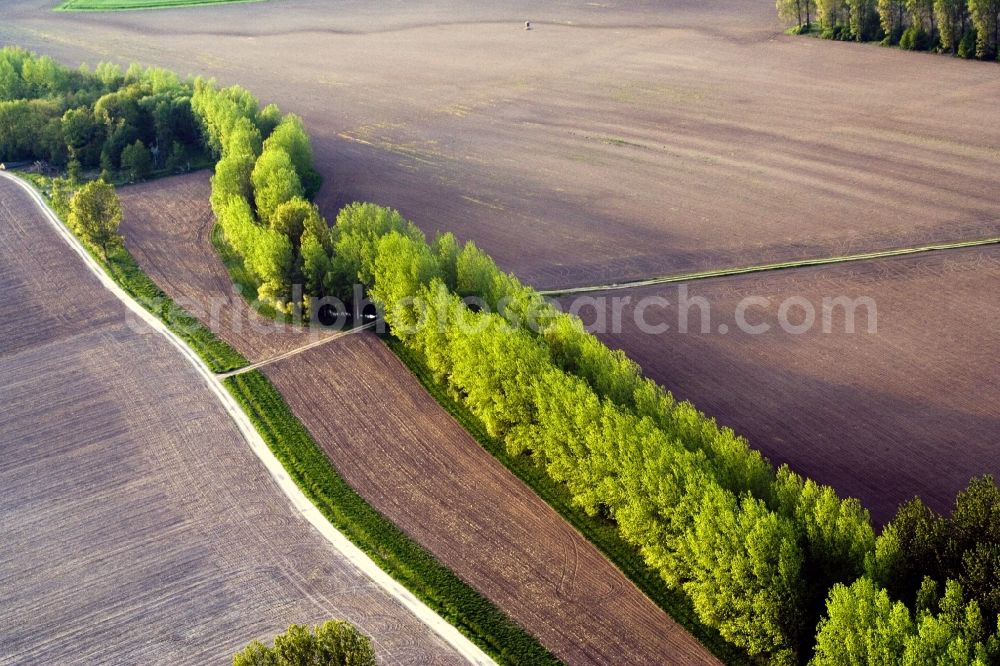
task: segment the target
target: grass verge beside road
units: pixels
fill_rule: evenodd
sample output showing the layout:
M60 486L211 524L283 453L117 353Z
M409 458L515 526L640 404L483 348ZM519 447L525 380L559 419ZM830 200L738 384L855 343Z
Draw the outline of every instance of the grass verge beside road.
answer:
M240 3L259 2L264 0L66 0L54 8L55 11L121 11L151 9L159 9L200 6L230 3Z

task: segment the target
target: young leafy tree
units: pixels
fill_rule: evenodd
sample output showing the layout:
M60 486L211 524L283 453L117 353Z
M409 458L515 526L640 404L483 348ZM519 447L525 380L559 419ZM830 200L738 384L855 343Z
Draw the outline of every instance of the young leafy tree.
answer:
M952 514L947 523L947 536L941 558L945 577L958 579L970 598L977 600L988 623L994 624L1000 614L1000 511L1000 490L991 476L987 475L972 480L967 488L957 496Z
M268 137L281 121L281 114L278 106L272 103L262 108L257 114L255 120L255 124L264 138Z
M946 525L943 519L929 508L917 497L899 508L896 515L877 538L875 551L867 566L869 576L888 591L893 597L912 605L925 576L930 576L936 579L941 579L940 555L943 551L946 537Z
M313 153L309 137L300 118L293 114L287 114L273 130L267 138L265 144L265 149L281 149L289 156L302 186L305 198L312 199L318 191L322 183L322 178L316 170L313 161Z
M1000 42L1000 0L969 0L969 11L972 23L976 32L976 57L985 60L995 59L998 55L998 42Z
M482 313L469 318L470 330L461 334L453 341L452 356L454 364L451 375L454 387L464 396L466 404L482 421L491 437L506 438L514 431L534 422L534 379L552 365L547 351L537 339L521 329L514 329L499 315Z
M283 203L276 208L270 219L271 228L286 235L295 246L306 228L310 228L316 240L321 242L326 235L325 230L326 225L320 215L318 208L313 204L300 197L295 197Z
M879 37L879 15L877 11L877 0L848 0L849 12L849 23L852 34L857 41L870 41Z
M845 0L816 0L817 17L820 24L825 31L829 31L846 26L848 24L849 10Z
M102 250L107 257L109 245L119 238L117 231L122 218L122 212L118 196L113 187L102 180L98 180L85 184L73 197L70 204L69 224L74 231Z
M683 545L691 572L691 579L683 585L702 621L718 628L724 638L748 651L751 656L767 656L772 663L793 664L802 621L802 582L801 577L802 557L795 529L791 522L771 511L761 501L746 497L741 502L732 494L716 486L703 497L692 529L684 536Z
M457 264L460 248L454 235L450 232L436 235L432 245L432 249L437 257L442 273L442 278L445 284L450 290L455 291L457 284Z
M804 15L803 0L776 0L776 7L780 18L788 23L794 22L796 26L801 27L804 23Z
M934 14L936 18L939 31L939 37L942 49L957 55L960 43L967 30L969 19L968 8L969 4L968 0L934 0Z
M827 615L818 624L814 656L809 666L858 666L870 664L891 665L900 664L907 640L913 633L913 622L909 611L903 603L891 601L886 591L877 587L870 579L862 577L849 586L838 584L831 589L827 603Z
M877 0L877 9L882 29L885 34L885 43L892 45L897 45L908 24L907 4L906 0Z
M356 281L369 286L373 284L375 279L375 260L377 255L379 238L391 232L395 231L414 239L424 240L424 235L416 226L402 218L397 211L368 203L354 203L340 209L333 229L334 241L334 269L338 284L345 286L349 289Z
M278 147L268 146L259 157L251 174L251 178L258 215L263 222L270 224L278 208L284 203L303 196L302 185L290 158L284 150Z
M414 239L394 231L381 238L378 243L375 264L375 283L370 292L372 299L381 304L386 314L386 320L393 328L394 334L404 340L413 335L418 325L423 325L419 305L415 300L418 293L434 279L440 277L440 271L435 257L423 239Z
M256 641L251 642L245 649L234 656L233 666L375 666L376 660L370 640L345 621L329 621L314 628L312 632L305 626L291 625L286 632L275 638L273 648Z
M152 158L150 152L140 140L136 140L134 143L124 148L120 160L122 169L126 172L129 182L134 182L143 180L148 177L152 170Z
M311 229L305 229L302 234L300 240L301 273L304 281L304 288L307 295L318 298L323 297L330 288L331 272L331 259L321 241Z
M932 35L936 30L934 10L934 0L906 0L907 9L911 25L921 30L928 35Z
M87 107L80 107L65 111L61 121L62 134L71 157L89 166L94 166L99 162L101 146L103 142L102 126L95 122L92 114Z

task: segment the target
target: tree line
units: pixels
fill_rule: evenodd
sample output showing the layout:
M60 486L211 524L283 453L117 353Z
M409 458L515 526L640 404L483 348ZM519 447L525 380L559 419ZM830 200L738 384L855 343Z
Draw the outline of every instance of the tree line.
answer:
M821 37L840 40L876 41L910 50L926 50L985 60L994 60L1000 58L1000 0L777 0L777 10L781 18L796 25L796 32L819 31Z
M311 200L323 181L314 167L311 143L300 118L292 114L283 116L274 104L262 108L249 92L237 86L219 89L210 81L198 79L194 85L192 108L199 122L207 147L218 160L212 180L211 205L226 241L243 261L244 267L257 286L257 298L282 312L288 312L313 298L323 296L330 285L331 230ZM292 285L304 285L305 295L295 296Z
M900 652L885 651L885 663L933 663L932 656L953 663L985 664L997 657L997 600L993 574L1000 563L1000 493L989 477L974 481L959 498L951 519L934 515L916 499L877 537L866 509L783 466L777 470L744 440L641 375L638 365L585 331L579 320L556 310L533 290L502 271L471 242L460 247L451 233L427 241L418 228L395 212L365 203L344 208L337 217L334 251L340 275L350 275L371 286L371 298L382 305L393 332L512 454L530 456L569 491L584 511L614 521L621 534L670 585L687 593L700 620L755 658L777 664L803 662L815 644L814 664L869 663L877 660L863 631L878 635L889 628L863 606L871 598L892 594ZM834 649L846 631L861 648L856 662Z
M174 173L186 170L205 157L199 129L191 108L192 82L182 80L172 72L157 68L143 68L134 64L124 72L115 64L101 63L92 71L85 66L76 71L65 68L46 56L40 57L16 46L0 49L0 161L40 160L57 167L65 167L71 180L78 181L82 172L99 170L104 179L110 181L116 177L131 182L144 179L155 171Z
M997 617L1000 610L1000 491L990 476L973 480L956 501L950 517L939 516L915 498L877 535L869 515L856 499L841 499L833 489L772 465L743 439L642 375L640 368L620 351L613 351L530 288L502 270L471 241L462 245L449 232L428 240L418 228L395 211L362 202L344 207L331 227L310 200L320 186L308 136L299 117L260 104L245 89L192 80L190 102L202 147L217 159L210 202L225 236L258 284L258 297L286 310L328 295L347 296L357 282L366 286L398 339L514 454L530 457L569 492L583 510L611 521L668 585L687 594L699 619L760 662L832 664L990 663L1000 658Z

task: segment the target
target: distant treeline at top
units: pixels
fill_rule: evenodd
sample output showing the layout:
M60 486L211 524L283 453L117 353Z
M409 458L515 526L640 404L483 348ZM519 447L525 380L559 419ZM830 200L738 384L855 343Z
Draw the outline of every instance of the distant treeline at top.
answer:
M189 169L192 164L203 162L206 156L198 124L192 112L190 101L193 85L167 70L132 65L124 72L115 64L101 63L92 72L85 67L74 71L61 66L48 57L37 57L20 48L6 47L0 50L0 161L41 160L57 167L67 167L71 179L77 180L82 170L99 169L107 181L117 174L130 181L145 179L154 171L177 172Z
M642 375L638 365L585 331L579 320L558 310L470 242L462 245L448 232L428 241L419 229L394 211L363 202L344 207L331 227L310 200L320 185L307 135L299 118L259 104L246 90L194 80L190 104L206 148L218 157L210 200L221 228L262 298L285 310L327 295L348 295L356 282L366 286L398 338L513 454L528 456L568 489L579 506L612 522L669 586L687 593L700 620L761 663L790 664L811 660L816 666L859 664L991 664L999 660L1000 489L989 476L977 479L957 498L951 517L940 517L914 498L878 536L861 504L782 467L777 470L744 440ZM291 287L299 281L306 286L302 297Z
M963 57L990 60L998 59L1000 37L1000 0L776 0L779 16L790 22L795 22L800 32L813 31L817 26L822 37L841 40L876 41L910 50L934 50Z

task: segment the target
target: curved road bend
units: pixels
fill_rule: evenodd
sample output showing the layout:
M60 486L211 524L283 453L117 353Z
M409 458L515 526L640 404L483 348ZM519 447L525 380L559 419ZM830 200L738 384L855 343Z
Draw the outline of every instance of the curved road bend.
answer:
M381 664L459 664L478 651L450 645L402 603L395 583L386 591L317 529L254 451L200 372L163 336L129 309L91 273L20 184L9 177L0 179L0 417L0 592L0 663L229 663L232 653L254 638L266 639L293 623L316 623L332 618L348 619L373 638Z

